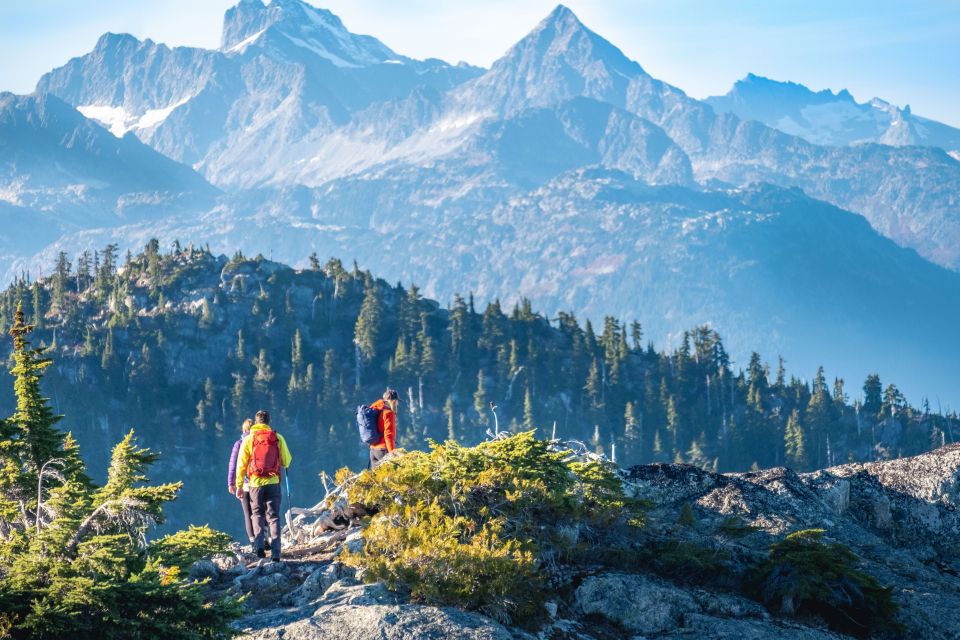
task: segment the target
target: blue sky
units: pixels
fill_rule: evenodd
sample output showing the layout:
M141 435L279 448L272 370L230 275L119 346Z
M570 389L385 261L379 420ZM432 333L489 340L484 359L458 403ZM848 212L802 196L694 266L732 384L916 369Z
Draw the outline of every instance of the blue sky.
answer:
M960 126L960 3L955 0L898 1L878 0L567 0L567 4L587 26L607 38L654 75L697 97L725 93L733 82L750 72L782 80L798 81L812 88L849 89L860 102L878 96L901 106L910 104L915 113ZM218 46L222 14L235 0L32 0L28 2L0 0L0 90L29 93L42 73L91 49L100 34L107 31L124 32L174 45ZM352 31L374 35L399 52L416 58L435 57L487 66L556 6L555 0L487 0L467 2L451 0L309 0L338 14Z

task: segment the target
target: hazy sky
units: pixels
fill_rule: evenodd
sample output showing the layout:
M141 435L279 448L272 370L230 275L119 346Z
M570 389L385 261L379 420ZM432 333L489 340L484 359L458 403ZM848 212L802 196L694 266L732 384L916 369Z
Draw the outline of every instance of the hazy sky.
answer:
M956 0L624 0L566 0L568 5L588 27L607 38L651 73L697 97L725 93L733 82L750 72L782 80L798 81L814 89L849 89L860 102L877 95L901 106L909 103L915 113L960 126L960 3ZM29 93L42 73L91 48L103 31L125 32L173 45L218 46L223 11L236 2L232 0L0 0L0 90ZM556 0L310 0L337 13L352 32L373 34L400 53L416 58L435 57L487 66L552 10Z

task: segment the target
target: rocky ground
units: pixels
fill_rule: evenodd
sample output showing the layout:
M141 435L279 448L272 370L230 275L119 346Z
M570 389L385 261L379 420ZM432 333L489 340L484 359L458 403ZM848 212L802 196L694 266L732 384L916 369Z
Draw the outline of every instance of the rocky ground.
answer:
M368 639L425 638L604 640L611 638L651 638L821 639L845 637L827 630L817 620L784 618L732 590L737 571L763 556L771 543L796 530L823 527L829 540L844 543L862 559L862 568L893 589L903 630L890 630L890 636L936 639L960 639L960 463L960 445L952 445L920 456L886 462L844 465L803 475L781 467L747 474L715 474L685 465L657 464L633 467L622 474L627 488L652 504L645 533L651 543L683 540L717 552L730 575L684 576L650 572L600 570L582 575L547 604L550 622L536 632L509 627L479 613L412 602L401 592L391 592L382 584L364 584L361 576L337 560L343 548L358 549L363 543L360 528L353 524L285 550L284 564L258 563L241 551L193 566L194 575L210 577L217 592L249 593L250 614L236 624L245 638L299 640L318 638Z

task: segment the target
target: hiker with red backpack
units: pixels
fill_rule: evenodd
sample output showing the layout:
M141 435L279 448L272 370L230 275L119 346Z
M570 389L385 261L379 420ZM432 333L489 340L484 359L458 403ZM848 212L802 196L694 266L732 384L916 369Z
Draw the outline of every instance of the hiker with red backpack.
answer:
M281 505L281 494L280 475L289 467L292 457L283 437L270 427L270 414L262 410L256 413L255 423L241 445L235 477L236 495L242 499L244 475L248 482L254 533L253 545L255 554L261 558L265 558L265 528L269 528L271 557L274 562L279 562L281 557L280 521Z
M385 456L396 448L396 427L397 419L396 415L399 405L399 396L396 390L387 388L381 399L368 406L363 404L357 408L357 420L362 442L370 445L370 456L369 469L375 468Z

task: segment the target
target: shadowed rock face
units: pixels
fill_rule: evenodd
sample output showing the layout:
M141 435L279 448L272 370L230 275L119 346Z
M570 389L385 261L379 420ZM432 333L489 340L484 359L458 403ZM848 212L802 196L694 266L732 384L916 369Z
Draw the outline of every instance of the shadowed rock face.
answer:
M632 467L621 475L633 494L653 502L645 536L706 544L720 523L736 517L756 530L726 544L735 571L765 553L770 543L797 529L825 528L829 539L845 544L862 559L862 568L893 589L904 637L940 639L960 638L960 564L957 560L960 520L956 509L960 475L960 445L952 445L920 456L887 462L843 465L803 475L781 467L748 474L716 474L686 465L657 464ZM573 589L548 604L549 623L536 635L500 624L480 614L407 602L402 593L389 592L381 584L361 585L354 571L339 564L332 553L331 560L255 568L247 573L224 572L226 578L269 597L257 601L258 610L237 624L248 638L298 640L321 638L560 638L582 640L616 638L702 638L810 640L840 639L846 637L818 627L816 622L781 619L742 595L680 584L648 573L598 570L576 578ZM684 503L693 505L695 523L678 527L677 516Z

